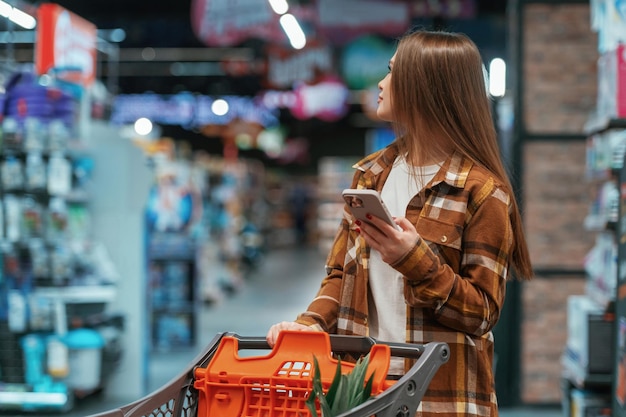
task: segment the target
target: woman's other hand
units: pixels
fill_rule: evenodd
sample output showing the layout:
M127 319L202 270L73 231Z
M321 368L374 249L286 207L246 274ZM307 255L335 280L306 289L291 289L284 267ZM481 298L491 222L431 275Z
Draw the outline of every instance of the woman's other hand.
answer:
M314 331L314 329L308 326L304 325L294 322L283 321L283 322L278 323L271 326L266 336L266 339L270 347L274 346L278 337L278 334L283 330L308 331Z
M399 217L393 218L400 229L394 228L381 219L375 216L370 217L367 222L356 221L359 228L359 232L363 237L368 245L379 252L383 261L390 265L399 260L414 247L419 236L413 224L407 219L403 217Z

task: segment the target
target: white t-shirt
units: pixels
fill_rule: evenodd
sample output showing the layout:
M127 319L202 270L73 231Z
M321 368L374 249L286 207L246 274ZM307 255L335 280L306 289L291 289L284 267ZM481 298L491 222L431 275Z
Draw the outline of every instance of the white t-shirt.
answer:
M406 306L403 293L404 287L403 276L382 260L379 252L372 249L370 255L368 309L370 336L381 341L406 343ZM439 169L439 165L430 165L416 170L415 175L411 177L410 168L403 157L399 156L395 162L381 192L381 196L391 215L404 217L409 202L434 176ZM392 357L389 371L390 375L404 375L404 359Z

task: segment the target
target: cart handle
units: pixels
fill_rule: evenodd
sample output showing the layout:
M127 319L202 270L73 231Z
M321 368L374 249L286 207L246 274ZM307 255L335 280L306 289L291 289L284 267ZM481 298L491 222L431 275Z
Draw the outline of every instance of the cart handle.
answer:
M330 334L331 350L336 353L352 353L367 354L375 344L384 344L389 346L391 355L409 358L417 358L421 357L425 350L424 345L420 344L398 343L394 342L380 341L370 337L364 336L355 336ZM225 333L224 336L228 336L236 338L240 349L271 349L265 338L258 336L241 336L235 333Z

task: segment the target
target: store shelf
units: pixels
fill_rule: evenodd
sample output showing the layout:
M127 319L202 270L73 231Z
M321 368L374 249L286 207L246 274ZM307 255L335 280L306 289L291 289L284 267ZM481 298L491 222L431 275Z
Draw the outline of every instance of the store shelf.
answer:
M584 128L585 134L590 135L602 132L611 129L626 129L626 119L616 118L600 117L596 117L591 119L585 124Z
M614 307L613 305L615 301L615 289L601 288L597 284L594 280L588 278L586 282L585 289L586 295L605 311L611 311Z
M626 119L596 116L588 119L583 131L587 135L586 172L593 197L590 202L590 211L582 226L587 232L596 234L596 243L585 259L585 270L587 274L584 297L572 296L568 300L568 340L561 359L564 384L563 398L566 415L583 415L584 405L596 394L600 394L603 413L613 407L612 416L625 415L615 409L615 402L610 399L616 373L615 364L620 349L616 340L622 301L617 290L621 270L624 266L624 251L623 247L625 181L623 160L626 149ZM581 303L580 299L586 299L589 303Z
M194 261L195 259L195 242L187 236L181 233L161 233L155 232L150 238L148 250L148 255L151 260L183 260Z
M34 288L33 295L37 297L50 299L54 304L54 310L55 314L54 321L54 329L56 334L65 334L68 330L68 315L67 306L77 304L106 304L114 301L116 297L116 288L111 285L97 285L93 286L43 287Z
M95 286L53 287L41 287L37 288L33 291L34 295L59 301L67 304L72 303L106 303L114 301L116 296L116 287L112 285L93 285Z
M612 374L589 373L580 363L576 361L571 352L567 348L561 359L563 370L563 377L579 388L602 387L610 387L612 384Z
M607 220L605 216L593 215L588 215L583 222L583 226L586 231L594 232L615 231L618 223L612 220Z
M44 392L31 392L25 391L21 392L13 391L0 391L0 408L5 409L10 409L39 410L50 409L65 410L69 408L73 401L70 395L66 393Z

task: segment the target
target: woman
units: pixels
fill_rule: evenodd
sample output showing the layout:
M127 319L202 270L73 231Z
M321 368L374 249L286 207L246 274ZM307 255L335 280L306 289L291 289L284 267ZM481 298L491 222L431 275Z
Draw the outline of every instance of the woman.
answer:
M493 329L499 318L505 296L506 282L514 272L519 279L531 279L532 272L520 215L511 184L501 161L484 78L481 56L475 44L463 34L417 31L403 36L389 64L389 72L379 84L378 117L394 124L398 137L390 146L367 157L356 164L352 187L377 189L401 230L397 230L377 218L372 218L370 224L354 220L347 206L327 262L327 274L318 293L306 311L293 322L282 322L271 327L267 335L268 342L273 345L279 332L285 329L371 336L380 340L414 343L447 342L451 352L450 360L436 373L418 409L417 416L494 416L498 415L493 374ZM412 364L393 361L389 373L400 375Z

